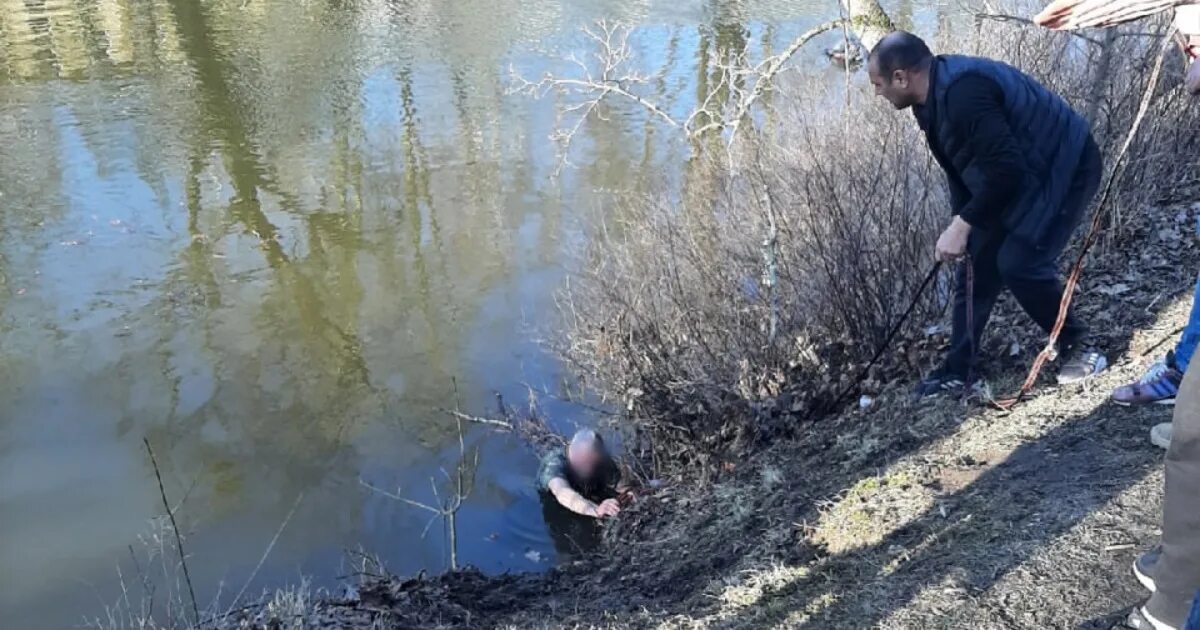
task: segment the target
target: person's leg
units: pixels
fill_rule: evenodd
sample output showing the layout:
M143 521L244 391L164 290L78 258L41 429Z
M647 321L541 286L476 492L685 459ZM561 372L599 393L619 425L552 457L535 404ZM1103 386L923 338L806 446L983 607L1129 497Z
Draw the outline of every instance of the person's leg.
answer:
M1180 338L1171 353L1165 358L1154 363L1138 380L1122 385L1113 391L1112 400L1119 405L1130 406L1157 404L1174 404L1185 372L1200 341L1200 305L1195 298L1200 294L1200 281L1198 281L1188 322ZM1168 422L1155 427L1151 433L1151 442L1164 448L1169 441L1170 427Z
M1059 281L1057 259L1062 250L1039 249L1032 247L1015 238L1008 238L1002 246L996 261L1004 284L1012 293L1024 311L1047 333L1051 331L1057 319L1064 288ZM1069 348L1083 340L1087 330L1075 317L1073 307L1068 314L1059 338L1059 347Z
M1156 619L1180 629L1188 614L1193 597L1200 588L1200 369L1186 373L1174 413L1172 439L1166 456L1162 538L1162 556L1155 570L1156 591L1146 606L1147 612Z
M1187 324L1173 352L1174 360L1174 367L1181 372L1186 372L1187 367L1197 347L1200 343L1200 307L1198 307L1196 296L1200 296L1200 278L1198 280L1193 299L1193 303Z
M969 261L960 262L956 271L955 288L950 346L942 367L942 372L964 380L972 378L979 345L986 325L998 297L1003 287L997 265L997 255L1003 237L973 230L968 245L968 251L972 253ZM972 265L973 287L969 292L967 285L968 281L967 264ZM974 326L968 327L968 318Z
M1200 592L1199 590L1193 602L1191 612L1185 625L1184 630L1200 630Z
M1002 278L1022 307L1041 328L1049 333L1056 323L1064 294L1064 289L1058 278L1058 259L1084 217L1099 184L1102 168L1102 158L1096 145L1089 140L1067 195L1045 238L1035 245L1012 237L1002 248L998 260ZM1076 314L1073 305L1067 312L1057 340L1057 345L1063 358L1060 364L1057 379L1060 384L1076 383L1090 378L1107 367L1107 359L1089 343L1086 329Z

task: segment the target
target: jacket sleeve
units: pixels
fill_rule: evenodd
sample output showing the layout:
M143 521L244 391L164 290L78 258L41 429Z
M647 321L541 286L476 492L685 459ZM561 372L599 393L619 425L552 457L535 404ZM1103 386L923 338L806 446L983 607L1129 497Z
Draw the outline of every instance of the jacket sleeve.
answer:
M1002 215L1020 195L1026 168L1025 161L1007 118L1003 105L1003 94L995 82L983 76L969 75L958 80L948 88L946 96L947 118L957 137L965 139L972 158L962 174L962 184L967 190L967 198L959 207L954 184L951 185L951 196L957 215L973 226L988 227L998 223Z
M961 215L963 210L971 199L971 194L965 187L958 178L947 173L947 181L949 192L952 215Z

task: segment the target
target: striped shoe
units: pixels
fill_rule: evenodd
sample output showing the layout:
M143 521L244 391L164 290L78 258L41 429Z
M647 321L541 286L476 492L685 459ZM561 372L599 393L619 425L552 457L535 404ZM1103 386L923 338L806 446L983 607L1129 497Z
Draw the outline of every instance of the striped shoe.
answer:
M918 384L913 393L914 399L927 399L949 394L954 395L961 395L965 390L967 384L965 379L959 376L939 370L933 373Z
M1112 399L1116 404L1124 406L1137 406L1154 404L1165 405L1174 405L1184 374L1174 367L1172 358L1169 354L1166 360L1157 362L1149 368L1143 377L1137 381L1117 388L1112 395Z

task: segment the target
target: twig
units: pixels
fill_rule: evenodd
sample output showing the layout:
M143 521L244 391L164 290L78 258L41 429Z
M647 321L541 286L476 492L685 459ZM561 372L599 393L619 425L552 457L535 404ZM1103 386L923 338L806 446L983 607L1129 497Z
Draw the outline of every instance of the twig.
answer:
M1145 357L1156 350L1168 341L1176 338L1181 332L1185 330L1186 326L1182 326L1173 330L1172 332L1165 336L1143 351L1140 356Z
M290 521L304 497L304 492L298 493L298 495L282 523L269 543L254 569L246 581L241 589L232 601L223 618L226 618L237 604L262 567L282 533Z
M183 545L175 517L166 494L159 467L155 455L148 438L144 437L143 441L151 460L155 474L163 505L167 513L176 541L184 576L188 587L194 618L194 623L199 627L200 619L198 607Z
M457 410L441 408L439 410L459 420L463 420L475 423L500 427L509 430L514 430L514 426L511 422L467 414Z
M434 478L430 476L430 484L437 506L416 501L381 489L360 478L359 484L386 497L433 514L422 533L423 538L434 522L441 518L446 526L450 571L458 570L457 538L457 515L474 484L474 474L478 467L479 450L475 449L470 478L468 480L465 441L465 434L462 424L464 420L504 426L511 430L512 426L507 423L468 415L456 410L443 409L456 419L460 456L453 479L443 468L442 472L448 481L454 485L453 495L443 499ZM457 406L457 385L455 381L455 398Z
M758 65L763 69L755 81L752 90L742 99L734 113L727 119L719 119L689 132L689 136L698 136L710 130L728 127L736 134L742 120L747 116L754 105L768 89L775 76L784 67L785 63L809 41L817 36L833 29L842 24L844 20L838 19L821 24L799 35L779 54Z
M569 395L565 396L561 396L553 393L545 388L538 389L528 382L522 381L521 384L527 388L527 390L541 396L545 396L551 399L563 402L604 415L611 416L621 415L609 409L607 409L581 401Z
M408 505L434 513L436 515L442 515L442 510L430 505L406 498L394 493L389 492L375 486L360 478L359 484L381 495L391 499L399 501Z
M154 605L154 585L142 569L141 565L138 561L132 545L128 545L130 556L142 584L143 600L149 602L148 610L145 616L152 616ZM143 609L147 608L144 603Z
M649 546L663 544L681 539L683 535L676 535L654 540L638 541L625 541L624 544L636 546Z

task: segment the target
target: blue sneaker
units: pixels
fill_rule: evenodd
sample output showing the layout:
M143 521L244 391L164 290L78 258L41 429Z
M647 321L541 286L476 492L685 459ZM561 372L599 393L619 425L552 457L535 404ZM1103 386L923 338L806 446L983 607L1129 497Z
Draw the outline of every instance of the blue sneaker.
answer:
M1149 368L1142 378L1135 382L1121 386L1113 391L1112 398L1116 404L1124 406L1136 406L1156 404L1161 405L1174 405L1184 374L1174 367L1173 355L1169 354L1165 360L1157 362Z

